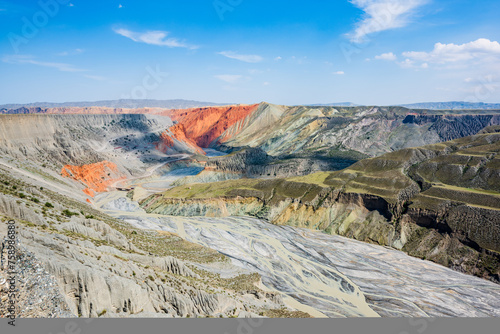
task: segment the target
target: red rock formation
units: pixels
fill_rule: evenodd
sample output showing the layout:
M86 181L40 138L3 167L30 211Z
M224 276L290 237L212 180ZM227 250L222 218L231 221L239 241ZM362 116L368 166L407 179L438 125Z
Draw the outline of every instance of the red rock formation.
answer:
M199 147L208 147L212 142L218 138L229 128L238 122L243 120L254 111L258 108L258 104L253 105L242 105L234 106L212 107L185 109L175 109L161 113L169 116L174 120L185 126L185 133L188 138L194 141ZM224 138L225 141L230 138Z
M87 188L83 190L84 193L91 197L94 197L95 195L94 191L89 188Z
M167 130L160 135L161 142L160 140L160 142L156 144L156 148L160 151L165 152L167 148L172 148L174 145L174 141L171 134L169 134Z
M200 154L205 154L205 152L192 140L186 136L186 130L183 124L176 124L168 129L168 130L162 133L160 137L162 141L155 146L159 151L165 152L167 148L172 148L175 144L175 140L179 141L184 143Z
M108 186L115 181L123 178L117 177L119 172L117 166L113 163L106 161L80 166L65 165L60 172L63 177L68 177L81 182L85 184L88 188L84 189L84 193L91 197L95 196L94 192L103 192L107 191Z

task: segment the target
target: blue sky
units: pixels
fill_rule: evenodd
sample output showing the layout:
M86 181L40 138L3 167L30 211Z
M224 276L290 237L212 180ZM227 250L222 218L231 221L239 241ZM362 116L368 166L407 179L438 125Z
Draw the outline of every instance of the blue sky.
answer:
M86 101L127 98L170 99L187 99L216 102L255 103L262 101L287 105L351 101L359 104L380 105L436 101L500 102L500 1L493 0L318 0L311 4L304 1L258 0L194 0L190 1L74 0L8 1L0 0L0 104L7 103Z

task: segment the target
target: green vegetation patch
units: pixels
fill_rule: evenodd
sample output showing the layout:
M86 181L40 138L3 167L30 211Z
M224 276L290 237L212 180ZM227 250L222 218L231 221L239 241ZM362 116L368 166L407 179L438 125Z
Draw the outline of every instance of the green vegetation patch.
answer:
M313 317L309 314L305 312L301 311L292 311L285 308L280 308L282 309L269 309L265 311L264 311L262 315L271 318L311 318Z
M192 184L180 186L170 189L163 193L163 198L183 198L187 199L204 198L215 198L225 196L231 191L235 189L252 189L255 184L259 182L259 180L253 179L239 179L237 180L233 180L210 183L196 184Z
M306 183L318 185L322 187L328 187L330 186L325 183L325 180L333 173L329 172L319 172L311 174L304 176L302 176L287 178L288 182L289 181L301 183Z
M119 228L118 230L126 236L134 245L143 250L159 256L171 256L180 259L200 263L204 263L225 262L229 260L226 257L217 251L186 241L175 234L159 231L148 231L137 229L131 229Z

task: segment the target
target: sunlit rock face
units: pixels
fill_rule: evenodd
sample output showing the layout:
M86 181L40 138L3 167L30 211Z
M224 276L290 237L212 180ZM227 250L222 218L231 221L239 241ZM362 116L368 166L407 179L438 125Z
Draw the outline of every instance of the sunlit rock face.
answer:
M83 191L87 194L92 197L94 196L94 192L105 192L113 181L120 180L118 168L114 163L107 161L103 161L97 163L79 166L65 165L61 171L61 175L83 183L88 187Z
M194 153L205 154L205 152L202 148L197 145L197 143L186 135L186 127L182 124L175 124L167 130L163 132L160 136L160 140L156 147L159 150L164 153L168 153L172 148L176 148L183 147L185 151Z
M241 126L241 122L246 119L249 115L257 109L258 105L240 105L236 106L213 107L190 109L171 110L164 113L184 126L186 130L186 136L190 139L196 142L199 147L209 147L212 143L218 139L222 141L229 139L230 135L225 131L234 126Z

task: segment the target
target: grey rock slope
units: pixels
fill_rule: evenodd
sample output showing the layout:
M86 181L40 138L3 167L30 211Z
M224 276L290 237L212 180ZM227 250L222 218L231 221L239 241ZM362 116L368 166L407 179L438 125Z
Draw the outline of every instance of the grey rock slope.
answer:
M413 110L400 107L287 107L262 103L257 110L247 120L241 131L230 128L221 137L221 148L227 150L248 146L261 148L269 154L276 157L289 156L320 156L332 159L349 158L356 160L368 156L373 157L397 150L442 142L476 134L485 127L500 124L500 114L496 111L490 111L486 114L475 112L457 115L450 111L432 111ZM224 140L227 135L230 139Z
M152 147L154 142L159 140L157 135L173 124L168 117L145 115L1 115L0 120L0 151L4 156L8 156L17 160L27 160L60 166L67 164L83 164L98 161L105 160L113 155L110 140L114 138L121 138L136 132L140 136L135 140L137 145L148 145Z
M285 306L277 294L266 299L258 298L254 292L259 290L260 276L253 273L239 269L230 264L227 258L215 251L183 241L178 236L158 230L142 230L101 213L90 206L36 185L22 181L20 176L2 167L0 177L0 235L7 235L7 219L14 219L18 230L20 257L33 259L19 262L19 270L25 272L36 271L26 277L43 274L35 281L40 283L38 287L29 284L21 286L22 294L19 304L27 317L64 317L68 316L101 317L159 316L164 317L210 317L257 316L274 309L281 309ZM37 303L30 303L30 298L35 298Z

